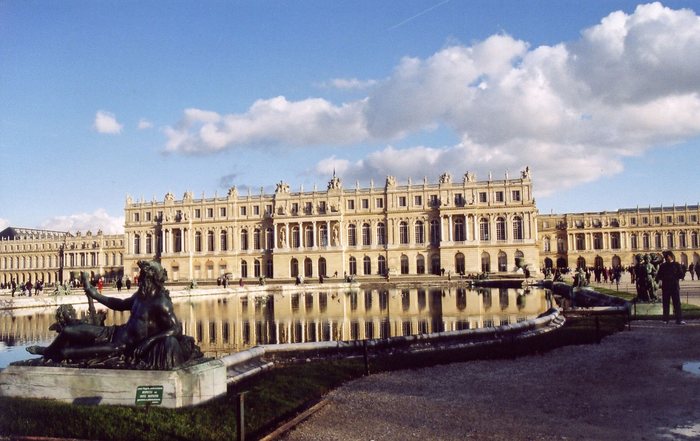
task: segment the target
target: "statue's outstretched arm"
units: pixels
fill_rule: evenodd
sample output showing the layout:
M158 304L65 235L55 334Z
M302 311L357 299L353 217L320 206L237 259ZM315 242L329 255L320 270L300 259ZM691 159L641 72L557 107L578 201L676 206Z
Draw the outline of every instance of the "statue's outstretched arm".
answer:
M83 272L81 275L81 281L83 283L85 294L111 309L121 311L130 310L133 302L133 298L122 299L105 296L99 293L97 289L90 283L87 273Z

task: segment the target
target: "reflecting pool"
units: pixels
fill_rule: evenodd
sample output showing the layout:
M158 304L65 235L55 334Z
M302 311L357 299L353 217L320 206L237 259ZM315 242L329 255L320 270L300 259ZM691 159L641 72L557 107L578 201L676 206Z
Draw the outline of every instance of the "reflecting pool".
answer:
M451 287L447 288L410 288L335 290L315 290L279 289L253 295L237 294L194 297L174 297L175 313L182 323L184 332L192 336L207 356L221 356L263 344L295 343L325 341L344 341L383 338L447 331L493 327L533 319L554 305L544 289L481 288L475 289ZM10 362L35 357L25 351L26 346L34 344L49 344L56 334L48 329L54 321L54 311L45 309L0 311L0 368L7 366ZM128 312L115 312L108 309L107 324L122 324L128 319ZM76 310L84 316L88 305L76 305Z

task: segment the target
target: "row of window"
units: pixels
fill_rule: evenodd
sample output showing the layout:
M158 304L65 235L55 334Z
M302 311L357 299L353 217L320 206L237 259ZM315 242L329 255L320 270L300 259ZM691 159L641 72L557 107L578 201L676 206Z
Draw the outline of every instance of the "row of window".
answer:
M303 238L300 227L296 226L291 228L289 247L293 248L310 247L316 246L313 225L307 225L303 230ZM377 246L387 245L386 225L380 222L376 225L374 234L369 224L365 223L361 226L361 245L366 246L371 246L373 235ZM270 250L274 248L274 236L272 228L268 228L264 232L259 229L254 230L252 236L252 249L257 250L265 249ZM216 237L214 231L209 230L205 236L202 232L196 231L194 237L194 252L214 252ZM465 241L467 237L464 218L454 218L453 232L453 241ZM429 237L431 245L438 245L441 240L440 220L432 220L429 224ZM507 223L505 218L499 217L495 221L497 241L504 241L508 239ZM424 221L415 221L413 231L413 239L415 244L425 244L425 232ZM399 243L403 245L409 244L411 239L409 223L402 220L399 224ZM522 218L515 216L512 222L512 240L523 240L523 227ZM184 252L182 230L176 229L172 231L173 239L172 252ZM487 241L491 239L489 219L481 218L479 224L480 240ZM358 246L358 233L356 224L350 224L347 228L347 238L348 246ZM329 245L328 227L323 223L318 230L318 246L324 247ZM145 254L153 254L154 244L161 250L160 237L156 238L159 243L153 244L153 234L145 234ZM219 232L219 251L228 251L228 233L225 229ZM250 250L249 235L248 230L244 228L241 232L240 243L240 250ZM141 254L141 235L134 235L134 254ZM283 248L287 243L279 243Z
M3 257L0 261L0 269L6 270L9 269L29 269L58 268L59 264L59 256L53 255L47 256L27 256ZM69 267L93 267L97 266L97 253L83 253L75 254L69 253L65 255L64 266ZM105 253L105 266L116 266L123 265L123 257L122 253Z
M690 234L690 243L685 232L679 232L676 244L676 234L669 232L665 234L659 233L650 234L646 233L640 235L634 234L630 234L630 249L634 250L641 249L651 249L652 240L655 249L672 248L700 248L700 236L697 231ZM604 249L603 233L597 233L592 235L592 250L600 250ZM580 251L586 250L586 245L585 234L581 233L575 235L575 250ZM621 249L620 232L610 233L610 249ZM549 237L543 238L543 248L544 252L551 252L551 241ZM557 252L561 253L565 252L563 239L557 239Z
M314 207L312 202L308 201L302 206L297 202L291 203L291 214L299 214L302 207L304 214L313 214ZM203 212L201 208L194 208L192 213L193 219L202 219L202 213L208 219L214 219L215 207L206 207ZM455 193L453 197L454 206L464 206L466 202L463 193ZM505 203L505 191L494 191L493 196L493 202L500 203ZM441 202L437 194L431 194L428 201L430 207L439 207ZM358 204L361 210L370 210L370 198L360 198ZM382 210L385 206L384 197L376 197L374 201L374 208ZM511 190L511 202L521 202L521 190ZM412 201L414 207L423 207L423 195L414 195ZM408 207L409 196L399 196L397 200L399 207ZM488 192L478 192L479 203L489 203ZM320 214L327 213L326 201L319 201L317 209ZM346 206L348 210L355 210L357 201L353 199L346 199ZM218 207L218 218L226 218L228 212L226 207ZM261 211L261 205L253 205L251 215L260 217ZM248 216L248 206L239 206L239 215L243 217ZM265 204L264 213L268 215L272 213L273 208L272 204ZM141 212L133 212L133 222L141 222ZM176 210L174 217L176 221L183 220L182 210ZM147 222L154 220L151 212L145 212L143 218ZM156 211L155 220L162 220L164 211Z

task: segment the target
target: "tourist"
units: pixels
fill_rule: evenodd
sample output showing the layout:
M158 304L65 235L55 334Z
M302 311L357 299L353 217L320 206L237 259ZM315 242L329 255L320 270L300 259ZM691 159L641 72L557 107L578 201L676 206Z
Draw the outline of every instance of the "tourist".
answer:
M128 291L131 287L131 281L129 277L127 276L125 283L126 288Z
M102 277L101 276L98 280L97 287L98 290L101 295L103 289L104 283L104 281Z
M120 292L123 285L122 278L120 277L118 277L116 283L116 287L118 292Z
M32 291L33 285L31 281L32 280L28 280L25 285L24 294L30 296L32 295Z
M694 270L694 266L692 262L688 264L688 271L691 277L691 280L694 280L694 276L695 274Z
M11 279L11 293L12 297L14 297L17 287L16 281L13 279Z
M661 281L662 295L663 321L668 324L669 316L669 304L672 300L676 324L685 324L682 317L680 298L680 281L684 275L684 271L681 265L675 261L675 257L671 250L663 252L664 262L660 264L656 277L656 281Z

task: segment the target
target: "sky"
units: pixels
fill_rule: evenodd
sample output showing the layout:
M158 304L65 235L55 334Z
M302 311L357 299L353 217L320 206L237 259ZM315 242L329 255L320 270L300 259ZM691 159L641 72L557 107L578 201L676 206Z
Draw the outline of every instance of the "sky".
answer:
M242 193L274 193L275 184L283 180L295 191L324 190L334 171L346 187L382 185L389 174L401 184L436 180L447 171L457 183L468 170L479 179L513 177L529 166L539 213L593 212L648 206L695 205L700 199L697 168L700 137L700 3L691 0L650 3L610 0L499 0L218 1L0 0L0 225L68 231L123 233L125 198L162 201L169 191L179 198L188 190L197 198L224 196L233 185Z

